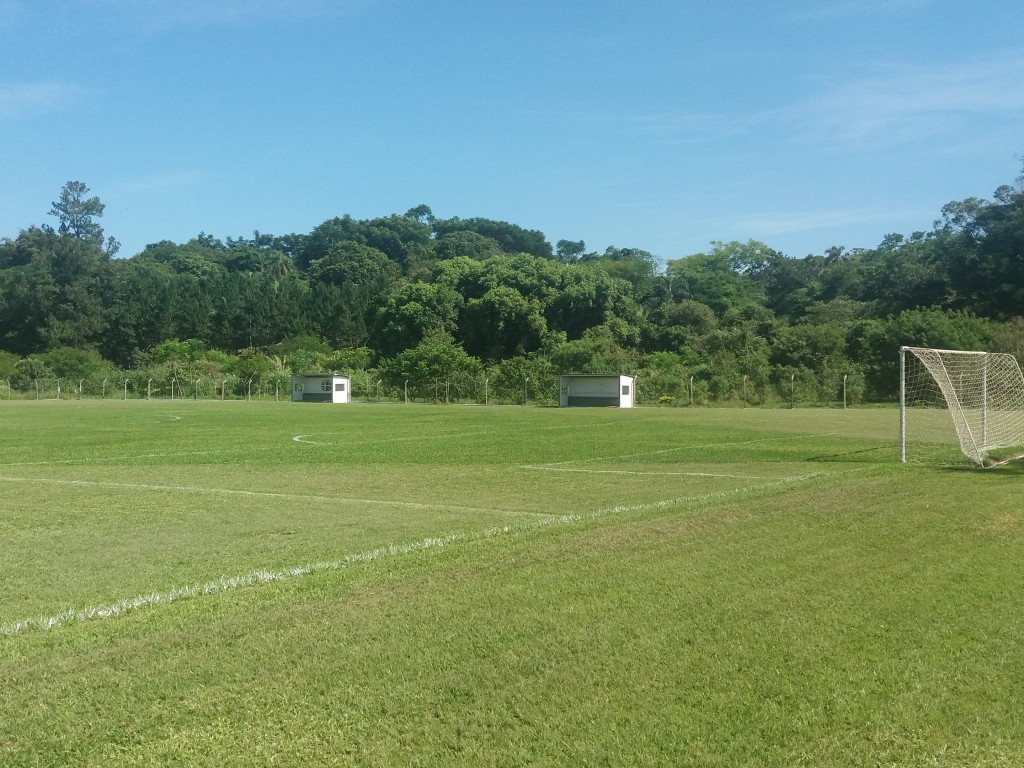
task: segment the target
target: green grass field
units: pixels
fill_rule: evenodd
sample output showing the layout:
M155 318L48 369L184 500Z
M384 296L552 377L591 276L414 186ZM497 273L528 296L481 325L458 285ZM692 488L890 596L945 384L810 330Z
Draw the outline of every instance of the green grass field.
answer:
M963 462L901 465L896 461L896 410L590 409L163 401L0 401L0 766L105 766L365 765L372 766L1024 766L1024 509L1019 466L980 471Z

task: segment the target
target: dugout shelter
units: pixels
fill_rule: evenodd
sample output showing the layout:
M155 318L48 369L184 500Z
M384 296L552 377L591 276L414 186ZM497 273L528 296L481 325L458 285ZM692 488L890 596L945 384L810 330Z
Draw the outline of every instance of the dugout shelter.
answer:
M351 392L351 381L349 377L333 374L314 374L302 375L292 374L292 401L299 402L317 402L346 403L350 402Z
M559 407L576 407L580 406L629 408L634 406L635 381L633 377L619 374L564 374L559 376Z

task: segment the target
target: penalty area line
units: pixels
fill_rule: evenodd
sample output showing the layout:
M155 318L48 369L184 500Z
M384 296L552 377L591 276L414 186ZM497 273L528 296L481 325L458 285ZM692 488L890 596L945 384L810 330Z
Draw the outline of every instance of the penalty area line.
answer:
M692 496L604 508L585 513L551 515L528 522L493 527L477 532L455 533L402 544L398 543L348 555L333 561L321 561L274 571L261 569L233 577L222 577L212 581L122 599L109 605L70 609L54 615L20 620L0 627L0 637L10 637L34 631L46 631L71 624L116 617L140 609L165 606L182 599L218 594L266 583L290 580L382 559L442 548L447 546L537 530L550 526L570 525L615 515L659 510L679 505L696 513L702 512L717 501L785 487L794 483L835 475L864 471L859 468L840 472L816 472L755 485Z

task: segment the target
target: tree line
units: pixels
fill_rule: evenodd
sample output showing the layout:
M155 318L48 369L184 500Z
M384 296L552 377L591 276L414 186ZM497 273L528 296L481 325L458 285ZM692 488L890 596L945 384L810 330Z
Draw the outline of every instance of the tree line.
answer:
M292 373L347 372L366 393L436 398L442 385L448 399L554 402L558 373L632 373L642 402L835 403L841 395L851 401L890 401L898 394L897 350L902 344L1024 353L1024 175L986 200L972 198L947 204L929 231L887 235L875 249L830 248L823 254L793 259L758 241L712 243L708 251L665 261L635 246L590 252L583 241L548 242L542 232L486 218L436 218L426 204L398 214L360 221L346 215L327 220L308 233L219 239L203 233L185 243L157 242L128 258L117 258L119 244L99 226L104 204L81 182L68 182L50 211L58 226L34 225L0 241L0 379L10 392L31 392L40 380L66 379L84 385L117 380L135 393L153 390L198 394L203 381L267 391Z

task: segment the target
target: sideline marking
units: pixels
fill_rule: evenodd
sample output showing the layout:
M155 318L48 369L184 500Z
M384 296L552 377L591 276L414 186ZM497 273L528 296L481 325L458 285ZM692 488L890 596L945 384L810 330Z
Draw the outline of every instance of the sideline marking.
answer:
M181 599L221 593L264 583L299 578L321 572L342 569L351 565L443 547L458 543L481 540L540 529L547 526L568 525L609 516L639 511L651 511L677 505L685 505L698 513L715 501L725 498L750 494L774 488L782 488L793 483L828 476L866 471L861 467L837 472L815 472L742 488L730 489L707 494L598 509L590 513L553 515L529 522L490 528L473 533L457 533L439 537L431 537L405 544L392 544L372 550L351 554L330 562L316 562L275 571L257 570L235 577L221 577L214 581L123 599L109 605L77 609L72 607L61 613L34 619L23 619L0 627L0 636L10 637L33 631L46 631L74 623L115 617L142 608L165 605Z
M128 456L98 457L37 461L33 462L20 462L0 463L0 467L35 466L65 464L79 464L109 461L120 461L181 456L196 456L232 452L232 449L215 449L217 450L168 453L157 453ZM268 448L254 448L249 450L271 450Z
M539 515L544 513L504 510L500 509L390 500L369 499L339 496L330 496L202 487L123 483L100 481L0 476L0 482L18 482L137 490L165 492L201 493L215 495L233 495L253 497L288 499L337 503L352 503L383 506L394 506L407 508L462 511L504 515L527 514Z
M714 477L736 479L772 479L767 476L756 476L701 472L663 471L652 471L648 472L627 470L600 470L541 465L522 465L520 469L539 471L596 474L672 476Z
M293 436L291 441L305 444L336 447L340 445L351 446L360 446L370 444L399 442L441 438L452 438L485 435L495 435L494 430L477 430L477 431L441 434L427 434L402 437L372 439L368 440L357 438L344 443L324 442L308 439L313 435L303 434ZM562 425L535 428L529 427L530 431L552 430L556 429L564 431L566 427ZM528 427L512 427L501 432L501 439L511 432L520 431L526 431ZM596 422L584 426L595 426L618 425L622 422Z

